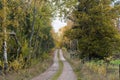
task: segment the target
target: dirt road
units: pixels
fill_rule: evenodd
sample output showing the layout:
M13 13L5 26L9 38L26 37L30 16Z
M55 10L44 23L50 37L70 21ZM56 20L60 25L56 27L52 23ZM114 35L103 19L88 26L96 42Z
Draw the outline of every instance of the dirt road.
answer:
M62 61L64 65L63 67L63 71L59 78L57 79L60 80L77 80L77 78L73 71L72 67L70 65L63 56L63 53L61 49L59 53L60 54L60 58Z
M54 61L53 65L42 74L32 79L33 80L50 80L54 74L58 71L59 67L58 56L57 57L58 51L59 50L55 50L54 55Z
M63 56L63 53L61 49L60 50L55 50L54 55L54 62L52 66L42 74L37 77L36 77L31 80L51 80L51 78L55 75L59 68L59 63L58 58L57 54L58 56L58 51L59 51L60 60L63 62L63 69L62 73L59 77L58 80L77 80L76 76L73 71L72 67L70 65Z

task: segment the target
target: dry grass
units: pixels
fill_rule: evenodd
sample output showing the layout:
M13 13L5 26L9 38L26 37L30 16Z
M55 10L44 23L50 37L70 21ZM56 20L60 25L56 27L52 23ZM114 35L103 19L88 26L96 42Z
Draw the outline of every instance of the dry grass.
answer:
M69 53L65 51L64 54L64 55L71 64L73 68L73 69L75 72L78 78L78 80L119 80L119 74L118 65L107 65L104 63L100 64L97 62L92 62L94 61L88 62L83 63L85 64L81 63L82 62L78 59L70 59Z
M37 61L39 60L35 61L37 60L33 61L33 62L32 66L28 68L20 70L16 72L17 71L11 71L6 75L4 75L0 76L0 80L29 80L34 77L40 74L46 70L52 63L52 57L48 58L49 59L42 61L41 60Z
M99 65L93 64L88 62L84 64L82 64L82 68L80 70L80 74L82 75L78 75L82 77L80 78L83 80L119 80L118 69L114 68L114 67L113 65L110 69L110 67L105 65L106 64Z

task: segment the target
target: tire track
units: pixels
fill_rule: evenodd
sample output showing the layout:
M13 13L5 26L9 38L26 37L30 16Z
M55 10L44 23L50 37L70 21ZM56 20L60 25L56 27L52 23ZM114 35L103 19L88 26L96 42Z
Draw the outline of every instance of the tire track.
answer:
M60 80L77 80L77 78L73 71L72 67L70 65L63 56L63 53L61 49L59 53L60 55L60 60L62 60L64 66L63 67L63 71L59 78L57 79Z
M54 61L52 66L45 71L45 72L38 76L30 80L49 80L53 77L51 76L55 76L53 75L58 71L59 67L58 57L57 54L58 56L58 51L60 50L56 49L54 52L54 57L53 61Z

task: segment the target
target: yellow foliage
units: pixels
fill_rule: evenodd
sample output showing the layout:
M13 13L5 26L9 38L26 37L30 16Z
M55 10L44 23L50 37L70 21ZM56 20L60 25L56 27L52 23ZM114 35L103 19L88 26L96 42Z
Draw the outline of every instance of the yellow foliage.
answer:
M21 70L24 65L24 61L22 55L19 56L21 57L17 60L12 61L14 62L10 62L10 68L14 69L12 70L18 71L20 68Z
M20 69L21 67L19 66L21 66L19 62L16 60L14 60L14 61L10 63L10 67L14 69L16 71Z
M0 59L0 66L3 67L3 63Z

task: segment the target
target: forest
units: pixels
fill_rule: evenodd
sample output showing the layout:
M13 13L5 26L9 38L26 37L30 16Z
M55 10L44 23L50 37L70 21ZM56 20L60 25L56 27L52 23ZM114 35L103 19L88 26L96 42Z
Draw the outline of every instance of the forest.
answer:
M67 48L73 50L77 50L77 49L81 52L82 58L87 57L89 57L89 59L93 58L97 58L102 59L111 55L114 53L118 53L120 48L119 47L120 36L119 31L119 14L120 10L119 9L119 5L115 5L114 7L110 6L110 0L106 1L96 2L93 0L94 1L89 1L83 0L85 1L79 1L79 3L77 6L68 18L73 22L73 26L72 23L70 26L69 24L62 29L61 31L63 31L63 38L65 38L63 42L64 44L62 45L66 45ZM70 43L72 44L67 44ZM76 46L75 44L76 42ZM75 47L72 47L73 46Z
M120 0L0 0L0 80L29 80L35 76L42 73L47 70L53 62L54 64L53 57L55 53L59 53L58 58L59 59L62 53L66 59L72 66L73 70L77 76L77 80L118 80L120 73L118 69L120 65ZM66 21L67 25L63 27L57 33L53 30L52 22L56 17L60 17L58 18ZM59 66L61 66L57 76L60 75L62 70L64 70L64 61L58 59ZM13 78L14 75L17 75L17 78ZM91 70L93 75L89 74ZM52 78L52 80L58 80L53 78ZM114 71L108 71L112 69ZM85 75L85 71L87 74L89 75Z
M0 3L0 26L1 24L0 31L1 36L0 45L0 61L1 69L2 67L5 71L9 66L9 69L18 70L16 69L22 68L26 66L29 66L33 58L34 59L42 58L43 53L45 53L45 54L50 51L50 49L54 47L54 40L52 36L53 34L53 30L51 24L51 18L53 15L53 13L48 0L48 2L47 2L43 0L29 0L31 1L25 0L1 0Z

